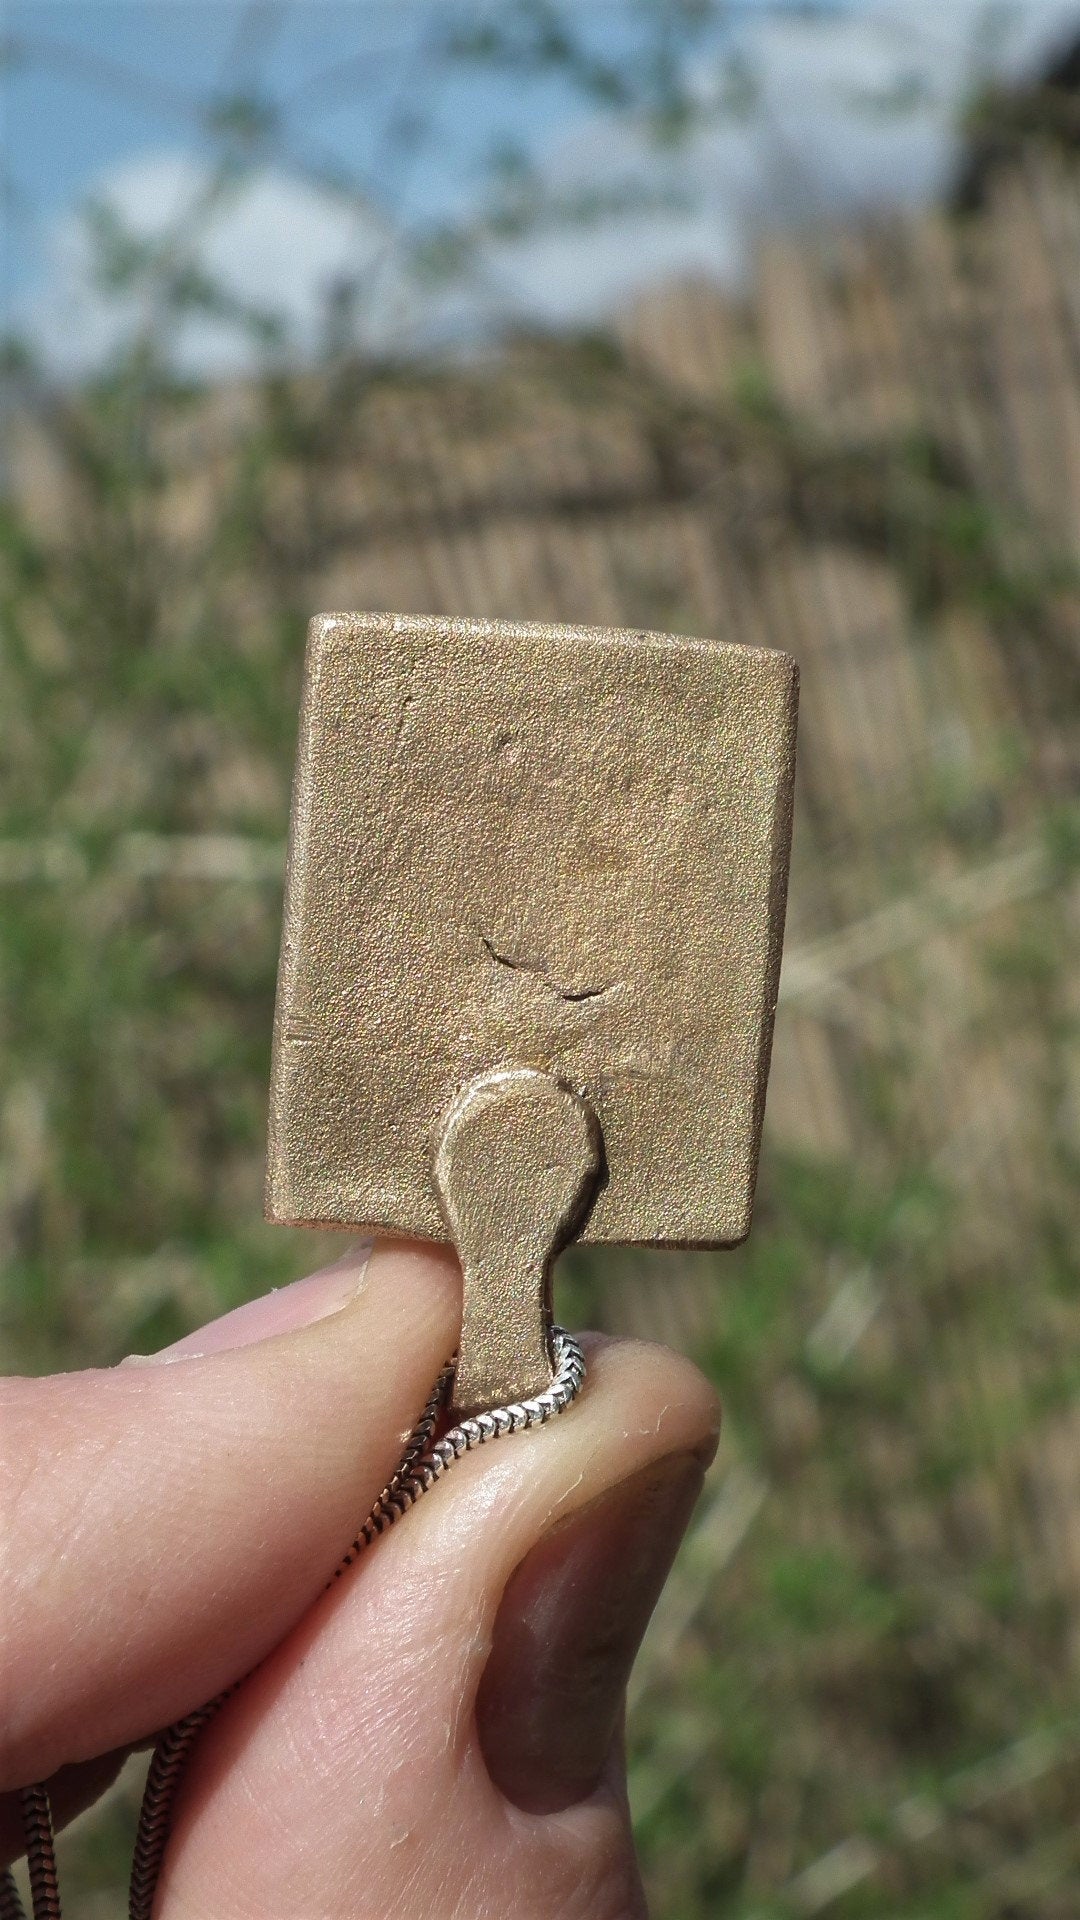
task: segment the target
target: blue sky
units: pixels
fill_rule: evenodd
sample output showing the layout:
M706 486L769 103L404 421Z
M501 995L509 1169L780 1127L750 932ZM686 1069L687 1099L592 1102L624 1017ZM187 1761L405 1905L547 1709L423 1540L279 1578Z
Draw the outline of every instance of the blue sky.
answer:
M266 22L252 21L252 8L228 0L8 0L7 33L19 51L5 82L5 162L21 200L45 216L62 208L111 166L140 152L175 145L196 152L211 145L199 125L199 110L213 92L253 85L283 105L290 142L306 159L335 158L345 168L377 169L396 108L411 98L436 111L444 165L437 166L430 151L418 172L416 191L427 202L442 200L448 181L463 184L482 154L486 136L513 117L517 86L466 66L425 70L424 43L445 9L417 0L324 4L317 0L274 10ZM565 88L531 87L528 129L538 138L567 114ZM27 271L29 248L17 240L16 272Z
M283 313L303 352L327 287L354 258L369 278L375 261L384 286L374 334L467 324L471 316L589 322L651 281L688 272L731 282L745 273L753 234L768 222L915 201L936 190L948 171L956 109L980 62L1022 71L1080 21L1080 6L1030 0L1004 7L981 0L851 0L816 21L759 0L743 0L695 46L687 68L703 110L700 128L676 150L658 150L634 114L613 115L555 74L524 77L437 53L448 17L471 27L493 8L451 0L314 0L256 7L212 0L7 0L3 159L8 206L3 280L9 322L36 336L54 367L76 369L108 354L136 312L94 290L78 211L89 195L106 201L139 234L156 233L197 197L216 149L203 117L208 99L250 90L274 105L278 130L243 189L214 211L201 260ZM488 246L471 285L421 294L407 281L400 240L433 223L466 220L482 204L491 152L510 143L525 151L556 195L635 187L667 209L606 220L589 231L542 230ZM626 54L641 43L635 0L578 0L572 13L598 54ZM246 348L221 325L204 325L177 345L180 357L210 372L243 365ZM748 121L722 104L733 52L761 79L761 109ZM362 181L366 213L312 184L322 172Z

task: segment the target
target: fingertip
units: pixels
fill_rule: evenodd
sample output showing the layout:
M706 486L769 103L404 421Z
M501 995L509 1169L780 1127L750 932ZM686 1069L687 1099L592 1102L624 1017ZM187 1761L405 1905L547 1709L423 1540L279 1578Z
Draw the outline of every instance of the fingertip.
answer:
M715 1455L722 1424L722 1408L717 1389L690 1358L663 1344L588 1332L579 1337L586 1351L587 1369L583 1401L589 1394L595 1407L602 1398L600 1417L620 1422L626 1438L646 1428L658 1437L674 1438L676 1445L702 1454L706 1466Z
M9 1383L9 1416L3 1422L4 1464L20 1494L9 1550L0 1669L5 1707L0 1776L15 1785L100 1749L137 1739L201 1703L264 1656L318 1595L400 1457L401 1447L458 1335L460 1284L453 1259L442 1250L386 1241L375 1249L358 1286L345 1274L346 1301L324 1310L343 1277L328 1270L291 1298L271 1295L266 1337L173 1356L145 1365ZM297 1299L320 1310L291 1325Z
M381 1299L388 1311L396 1312L396 1328L402 1339L406 1338L407 1326L402 1324L411 1311L418 1310L426 1315L450 1317L455 1335L460 1312L462 1284L460 1265L452 1248L447 1244L387 1236L374 1240L363 1277L362 1289L366 1297Z

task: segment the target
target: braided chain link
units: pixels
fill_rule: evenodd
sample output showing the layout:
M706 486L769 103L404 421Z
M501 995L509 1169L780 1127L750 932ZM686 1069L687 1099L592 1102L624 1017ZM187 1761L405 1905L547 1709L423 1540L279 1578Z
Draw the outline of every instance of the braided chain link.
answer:
M25 1920L25 1913L17 1885L11 1870L7 1868L0 1873L0 1920Z
M463 1455L497 1439L541 1425L567 1408L578 1395L586 1373L582 1348L563 1328L552 1329L554 1378L550 1387L534 1397L462 1420L436 1441L434 1437L446 1406L454 1376L454 1362L443 1368L395 1471L327 1585L339 1580L366 1547L396 1523ZM160 1736L153 1754L140 1811L129 1889L129 1920L150 1920L173 1818L176 1795L188 1757L202 1729L244 1682L239 1679L209 1702L178 1720ZM33 1920L61 1920L50 1807L46 1787L40 1785L25 1789L20 1797L31 1889ZM25 1913L12 1875L0 1872L0 1920L25 1920Z

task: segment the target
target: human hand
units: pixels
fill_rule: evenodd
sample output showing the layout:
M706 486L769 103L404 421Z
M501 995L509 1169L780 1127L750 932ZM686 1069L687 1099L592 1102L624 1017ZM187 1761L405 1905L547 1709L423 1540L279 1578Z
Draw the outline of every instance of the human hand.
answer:
M326 1580L376 1498L457 1335L461 1284L452 1260L431 1249L385 1241L207 1326L151 1362L4 1384L0 1421L5 1583L0 1604L0 1790L0 1860L20 1851L14 1789L47 1778L58 1823L91 1802L116 1774L128 1750L258 1666L201 1736L182 1787L155 1913L169 1920L403 1920L636 1920L645 1910L631 1842L621 1744L622 1703L630 1665L715 1448L718 1413L710 1387L689 1363L666 1350L622 1342L588 1341L589 1376L578 1404L550 1425L464 1457L445 1480L327 1591Z

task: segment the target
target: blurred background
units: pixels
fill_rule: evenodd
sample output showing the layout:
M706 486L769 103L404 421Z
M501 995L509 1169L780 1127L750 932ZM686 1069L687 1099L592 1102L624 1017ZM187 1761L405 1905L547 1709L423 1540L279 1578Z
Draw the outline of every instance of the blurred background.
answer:
M5 379L0 696L0 1226L6 1359L21 1371L115 1362L316 1264L336 1243L260 1223L268 1051L304 622L312 610L379 608L654 626L790 648L804 675L792 896L755 1233L729 1254L577 1253L564 1262L560 1312L690 1350L721 1386L728 1420L718 1464L633 1683L631 1797L656 1920L1073 1920L1080 1911L1080 1069L1080 751L1080 7L904 0L795 5L643 0L258 4L8 0L2 59ZM82 1917L119 1920L135 1779L64 1840L66 1884Z

